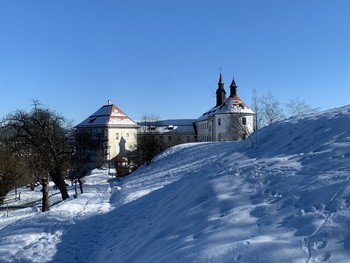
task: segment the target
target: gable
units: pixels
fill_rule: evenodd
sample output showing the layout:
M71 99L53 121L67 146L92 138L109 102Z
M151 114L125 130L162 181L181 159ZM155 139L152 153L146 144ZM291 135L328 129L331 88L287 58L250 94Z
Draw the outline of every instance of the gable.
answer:
M75 127L79 128L83 128L82 127L86 128L91 127L128 127L137 128L138 126L134 121L129 118L126 114L113 104L109 104L103 106L93 114L87 118L82 122Z

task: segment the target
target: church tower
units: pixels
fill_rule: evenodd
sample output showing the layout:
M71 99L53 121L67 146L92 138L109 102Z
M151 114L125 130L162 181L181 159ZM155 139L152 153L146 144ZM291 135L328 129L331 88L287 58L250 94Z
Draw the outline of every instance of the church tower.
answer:
M222 74L220 71L220 76L218 84L218 88L216 92L216 106L219 106L223 104L226 100L226 92L224 88L224 83L222 79Z
M234 77L233 79L230 86L230 97L233 98L235 97L233 96L237 96L237 86L235 82Z

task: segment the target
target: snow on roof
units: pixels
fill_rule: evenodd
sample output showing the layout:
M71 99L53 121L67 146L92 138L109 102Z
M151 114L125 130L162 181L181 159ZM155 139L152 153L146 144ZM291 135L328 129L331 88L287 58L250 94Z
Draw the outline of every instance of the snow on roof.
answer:
M194 127L193 124L195 120L196 119L168 119L166 120L153 121L145 122L139 122L140 127L141 126L154 126L154 131L160 133L174 132L185 133L195 133Z
M255 113L236 95L227 98L225 102L222 105L214 107L209 110L196 120L197 121L201 121L209 118L215 115L220 114L232 113L243 114L251 115Z
M137 124L132 120L122 111L119 108L112 104L108 104L103 106L97 111L89 117L79 124L77 126L78 128L85 127L106 126L110 126L137 127Z

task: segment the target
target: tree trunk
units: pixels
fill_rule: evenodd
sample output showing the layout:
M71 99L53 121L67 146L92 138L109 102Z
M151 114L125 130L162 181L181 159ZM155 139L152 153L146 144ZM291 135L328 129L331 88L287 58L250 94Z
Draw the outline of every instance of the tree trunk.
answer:
M63 200L65 200L69 198L69 196L65 182L63 178L52 177L52 179L55 184L60 191L62 199Z
M46 177L41 179L41 183L43 188L42 205L42 212L48 211L50 210L49 203L49 189L48 180Z
M62 174L61 171L60 167L56 167L56 169L50 173L52 180L60 191L62 199L65 200L69 198L69 196L65 182Z
M81 195L83 192L83 183L81 179L81 178L78 179Z
M78 195L77 190L77 180L74 181L75 191L75 195L77 196Z

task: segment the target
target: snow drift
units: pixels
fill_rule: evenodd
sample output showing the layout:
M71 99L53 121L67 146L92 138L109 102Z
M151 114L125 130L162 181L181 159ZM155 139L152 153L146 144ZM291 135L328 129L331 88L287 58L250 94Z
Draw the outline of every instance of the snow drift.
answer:
M57 205L48 213L28 212L5 220L0 225L0 262L121 262L310 262L348 262L350 255L350 215L349 211L350 193L348 184L350 173L350 106L280 122L260 130L253 137L254 145L248 140L240 142L194 143L173 147L156 158L150 166L140 168L129 177L119 180L108 176L105 171L96 171L87 177L86 192L75 199L65 201Z

